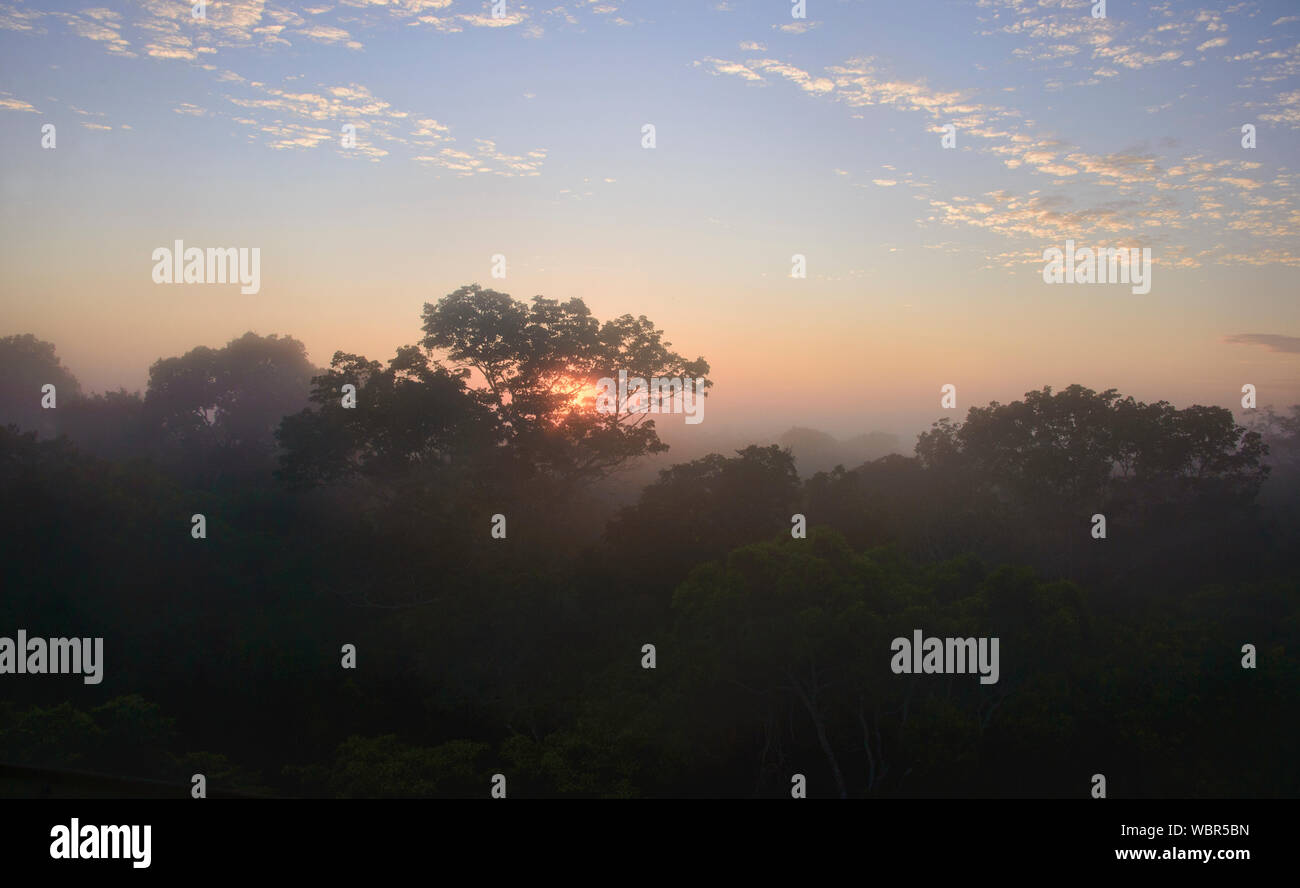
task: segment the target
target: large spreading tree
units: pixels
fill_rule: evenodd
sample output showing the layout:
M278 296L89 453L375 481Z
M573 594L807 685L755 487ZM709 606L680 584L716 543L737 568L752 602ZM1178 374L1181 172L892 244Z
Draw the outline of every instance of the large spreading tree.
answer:
M530 306L494 290L468 284L423 309L424 347L444 353L453 366L473 372L474 397L497 416L504 441L533 466L573 485L593 479L637 457L666 450L648 413L598 413L594 407L597 381L626 370L629 377L703 379L700 389L712 387L705 359L688 360L671 349L671 344L646 316L624 315L601 324L581 299L558 300L535 296Z

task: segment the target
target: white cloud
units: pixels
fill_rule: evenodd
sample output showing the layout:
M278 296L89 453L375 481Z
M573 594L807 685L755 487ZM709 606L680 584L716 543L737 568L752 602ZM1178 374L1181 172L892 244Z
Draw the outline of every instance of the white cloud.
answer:
M786 33L797 34L803 34L822 25L820 21L808 21L804 20L785 24L776 24L772 25L773 28Z
M304 28L295 29L294 33L298 34L318 42L329 44L345 42L349 40L351 36L348 31L340 28L322 24L313 24Z

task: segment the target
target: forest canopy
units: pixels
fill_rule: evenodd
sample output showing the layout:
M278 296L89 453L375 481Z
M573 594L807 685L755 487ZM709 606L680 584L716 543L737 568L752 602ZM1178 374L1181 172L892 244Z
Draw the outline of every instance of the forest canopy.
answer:
M581 300L518 299L471 284L423 307L418 339L384 361L341 349L320 369L293 336L252 334L154 362L145 392L85 393L52 344L27 334L0 338L0 556L6 566L0 626L38 634L103 636L108 666L102 685L10 682L0 709L0 762L176 782L200 768L221 791L265 795L482 796L493 773L509 773L513 795L634 796L789 796L792 773L805 774L811 796L1083 796L1090 773L1106 771L1114 795L1296 795L1300 778L1289 743L1298 719L1300 407L1262 409L1240 424L1226 407L1142 402L1113 390L1046 387L933 423L908 455L891 453L801 476L789 446L756 444L669 465L627 501L610 496L617 472L668 450L649 416L594 412L594 383L623 369L639 376L708 378L709 363L680 355L646 316L597 320ZM891 672L891 638L929 635L1000 638L999 680ZM801 428L823 459L835 439ZM40 406L44 384L58 388L57 408ZM206 516L206 537L191 535L194 514ZM353 646L356 668L341 666L343 646ZM1259 666L1241 668L1247 643Z

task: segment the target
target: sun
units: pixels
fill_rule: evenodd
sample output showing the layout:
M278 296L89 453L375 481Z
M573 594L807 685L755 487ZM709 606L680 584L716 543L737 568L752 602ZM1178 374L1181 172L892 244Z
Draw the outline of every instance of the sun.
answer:
M561 409L568 413L587 411L593 411L599 388L596 382L588 379L571 376L558 377L551 385L550 391L561 398Z

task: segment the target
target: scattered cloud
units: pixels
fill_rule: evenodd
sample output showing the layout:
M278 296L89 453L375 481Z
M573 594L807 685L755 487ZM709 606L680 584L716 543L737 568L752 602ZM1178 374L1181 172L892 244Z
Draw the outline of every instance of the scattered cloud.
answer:
M43 113L26 101L17 98L6 92L0 92L0 109L40 114Z
M821 21L810 21L804 20L785 24L774 24L772 27L783 32L793 34L802 34L821 26Z
M1225 336L1223 341L1230 344L1254 345L1264 347L1270 351L1284 353L1300 353L1300 337L1275 334L1236 334Z

